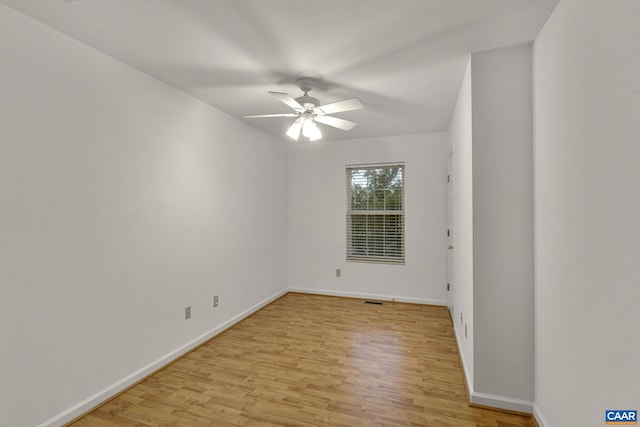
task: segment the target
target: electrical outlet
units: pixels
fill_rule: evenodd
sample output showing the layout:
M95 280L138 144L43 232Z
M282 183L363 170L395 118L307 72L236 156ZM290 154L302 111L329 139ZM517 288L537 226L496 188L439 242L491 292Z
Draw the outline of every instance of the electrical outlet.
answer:
M218 295L217 295L213 297L213 307L217 307L219 304L219 302Z
M336 269L336 277L341 277L341 269Z
M189 306L185 308L185 320L187 320L191 318L191 306Z
M465 339L469 338L468 337L467 332L467 326L466 322L464 326L465 328Z

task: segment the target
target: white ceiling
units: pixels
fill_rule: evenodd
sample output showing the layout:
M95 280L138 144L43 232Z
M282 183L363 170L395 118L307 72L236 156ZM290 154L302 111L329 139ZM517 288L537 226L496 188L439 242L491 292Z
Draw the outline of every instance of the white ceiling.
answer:
M347 132L320 125L325 140L447 131L469 53L528 42L534 38L559 0L76 0L0 0L7 5L196 97L283 140L288 140L284 133L294 119L288 118L243 119L243 115L291 112L267 91L286 92L295 97L302 95L295 83L299 76L321 77L324 82L310 93L324 104L356 96L367 106L364 110L339 113L334 116L358 122L358 126Z

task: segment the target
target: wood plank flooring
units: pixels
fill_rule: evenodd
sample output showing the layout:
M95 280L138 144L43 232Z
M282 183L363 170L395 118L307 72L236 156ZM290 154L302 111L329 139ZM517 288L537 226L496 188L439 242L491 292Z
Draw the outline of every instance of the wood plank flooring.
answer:
M314 426L430 426L535 427L531 417L468 406L448 309L441 307L386 302L382 305L365 304L363 300L289 293L144 381L75 422L73 426Z

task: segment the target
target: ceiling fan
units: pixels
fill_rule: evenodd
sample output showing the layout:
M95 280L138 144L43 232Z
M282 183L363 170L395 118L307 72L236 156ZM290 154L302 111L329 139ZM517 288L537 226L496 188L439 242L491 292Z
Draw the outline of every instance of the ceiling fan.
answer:
M297 84L304 95L295 99L286 93L276 92L268 92L295 111L293 113L258 115L253 115L243 116L247 118L295 117L297 118L285 134L297 141L301 135L312 141L320 139L322 135L316 123L320 123L346 131L350 130L358 124L354 122L334 117L328 115L336 113L360 109L365 107L358 98L351 98L324 105L320 105L319 100L307 94L314 87L315 79L307 77L304 77L297 80Z

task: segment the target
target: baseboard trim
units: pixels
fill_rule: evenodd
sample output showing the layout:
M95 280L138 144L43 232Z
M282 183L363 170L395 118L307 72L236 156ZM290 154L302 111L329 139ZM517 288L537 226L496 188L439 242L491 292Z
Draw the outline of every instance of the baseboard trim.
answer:
M532 414L534 418L534 420L537 424L538 427L550 427L550 425L544 417L540 409L537 404L534 403L533 407L533 411Z
M427 305L446 306L447 304L446 300L437 300L417 298L385 295L364 293L348 292L319 289L301 288L289 288L288 292L319 295L364 299L368 299L382 301L389 301Z
M501 409L511 411L519 412L528 414L532 414L533 410L533 402L525 400L477 392L471 392L471 404L481 406Z
M287 294L288 290L284 289L230 319L166 355L159 358L117 382L107 387L57 415L41 423L38 427L47 427L62 426L75 420L142 381L148 377L206 342L217 335L223 332L272 302Z
M464 357L461 349L462 347L460 337L453 319L452 320L452 326L454 334L456 341L459 360L460 360L463 372L463 378L468 401L471 402L471 397L473 393L473 384L469 375L469 370Z
M487 407L487 408L528 414L532 414L534 407L533 402L525 400L477 392L473 390L473 384L469 376L469 371L462 352L461 338L455 325L452 325L456 341L459 358L461 362L466 390L468 394L469 404L472 406ZM546 427L545 425L540 427Z

